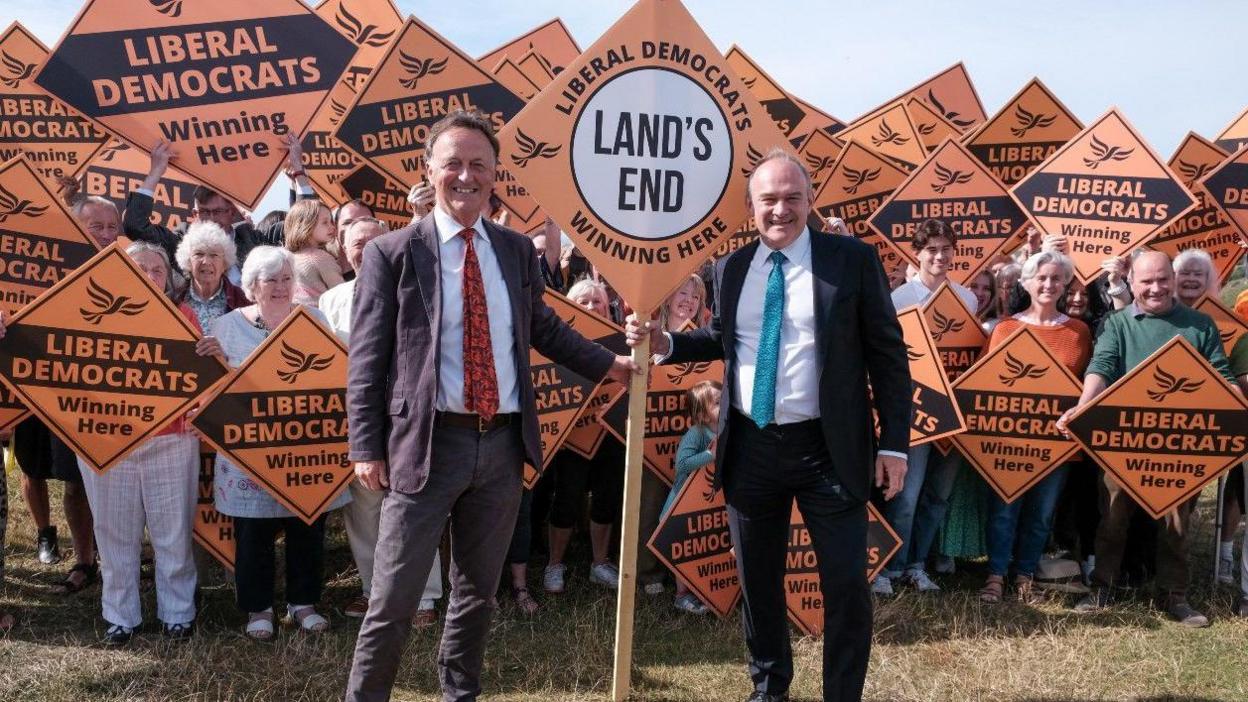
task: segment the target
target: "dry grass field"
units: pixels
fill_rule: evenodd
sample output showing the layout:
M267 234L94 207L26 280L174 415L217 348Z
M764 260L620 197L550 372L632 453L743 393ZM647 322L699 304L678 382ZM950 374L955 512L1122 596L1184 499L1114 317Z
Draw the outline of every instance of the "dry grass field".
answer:
M1208 494L1199 515L1201 579L1192 601L1215 617L1211 628L1191 632L1167 621L1141 596L1108 613L1080 617L1068 611L1064 597L1033 607L1011 604L982 607L974 597L983 573L974 564L944 581L946 592L930 597L908 592L877 606L875 641L866 697L873 700L1248 700L1248 623L1228 616L1234 592L1205 586L1210 543ZM41 566L33 557L33 529L11 478L8 574L0 593L0 606L17 613L20 623L0 644L0 699L59 702L335 700L343 689L357 624L337 613L359 587L341 529L333 528L326 602L334 609L332 632L316 638L283 629L275 643L261 644L244 639L229 585L208 587L198 635L191 642L170 646L152 625L123 650L104 650L97 587L66 600L50 592L67 565ZM498 615L487 659L487 700L605 700L609 696L614 596L590 583L578 567L563 598L543 598L543 613L528 621L506 602ZM670 607L670 596L651 599L638 595L634 700L696 702L744 699L748 691L738 622L678 616ZM434 668L438 628L415 633L410 642L394 699L438 700ZM818 700L820 641L796 637L797 676L794 699ZM153 593L145 594L145 612L154 612Z

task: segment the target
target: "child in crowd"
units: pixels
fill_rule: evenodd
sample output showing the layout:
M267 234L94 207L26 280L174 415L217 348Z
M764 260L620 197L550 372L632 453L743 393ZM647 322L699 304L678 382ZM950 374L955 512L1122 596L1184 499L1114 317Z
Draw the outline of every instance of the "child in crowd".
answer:
M701 381L687 391L687 411L690 427L681 439L675 457L675 474L672 487L662 510L663 515L667 514L684 484L696 470L714 460L715 441L719 422L719 410L722 387L721 383L714 381ZM677 578L676 595L674 603L675 608L684 612L701 615L707 613L708 609L689 589L685 583Z

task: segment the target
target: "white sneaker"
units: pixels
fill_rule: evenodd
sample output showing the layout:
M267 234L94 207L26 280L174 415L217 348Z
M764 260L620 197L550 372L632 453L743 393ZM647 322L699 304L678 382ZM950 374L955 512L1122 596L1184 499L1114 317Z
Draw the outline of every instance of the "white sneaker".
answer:
M929 576L926 571L920 568L914 568L906 571L903 577L920 592L939 592L941 589Z
M666 590L662 582L652 582L644 585L643 590L646 595L653 596L661 595Z
M543 587L545 592L553 594L560 594L565 592L565 583L566 565L561 564L549 565L544 569L543 580Z
M618 569L612 563L599 563L591 566L589 579L593 583L612 589L618 588L619 576Z
M871 584L871 592L876 595L885 596L892 596L895 594L892 585L892 580L887 576L880 573Z

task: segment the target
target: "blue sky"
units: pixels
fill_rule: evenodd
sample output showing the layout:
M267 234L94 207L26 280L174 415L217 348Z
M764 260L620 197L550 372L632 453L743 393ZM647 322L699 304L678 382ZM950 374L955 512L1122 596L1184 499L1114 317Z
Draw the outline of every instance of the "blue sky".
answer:
M1037 75L1086 124L1115 104L1165 160L1191 129L1211 138L1248 105L1244 27L1248 25L1248 3L1232 1L1087 0L923 2L917 0L844 3L779 0L686 0L686 5L721 50L736 42L789 91L846 121L957 61L965 62L988 113L992 114L1028 80ZM632 3L618 0L480 0L476 2L438 3L398 0L400 11L415 14L473 56L478 55L555 16L561 16L583 48L595 41ZM49 46L57 41L82 4L74 0L4 0L2 21L17 17ZM257 212L285 206L284 182L282 192L270 192Z

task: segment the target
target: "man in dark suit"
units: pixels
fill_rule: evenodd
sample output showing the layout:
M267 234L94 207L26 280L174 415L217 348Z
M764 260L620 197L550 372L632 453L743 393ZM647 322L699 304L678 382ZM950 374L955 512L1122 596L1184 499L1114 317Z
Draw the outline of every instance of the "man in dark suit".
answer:
M374 565L372 595L358 639L346 700L388 700L402 652L430 565L449 514L451 535L450 598L439 656L439 675L445 701L475 700L480 693L480 672L499 579L520 503L522 463L542 464L534 391L529 370L529 346L590 379L609 376L626 383L635 365L578 335L543 302L544 285L535 249L528 238L480 217L493 189L498 147L488 116L455 111L432 127L426 145L428 176L435 190L435 210L414 224L368 243L356 283L347 396L351 458L360 481L369 489L386 489Z
M810 178L800 163L783 151L772 150L750 176L748 193L760 237L719 262L715 275L719 297L711 327L687 333L663 334L653 322L644 326L631 319L626 332L634 346L649 332L653 351L669 363L721 359L726 360L715 474L724 489L743 591L743 621L754 688L749 702L785 701L793 673L783 586L791 508L796 498L817 555L824 609L824 700L859 700L868 664L873 612L866 578L866 508L874 463L875 483L889 500L901 489L905 475L911 412L911 384L905 348L881 263L871 247L852 237L812 231L806 223L813 199ZM878 451L872 421L872 393L880 424Z

